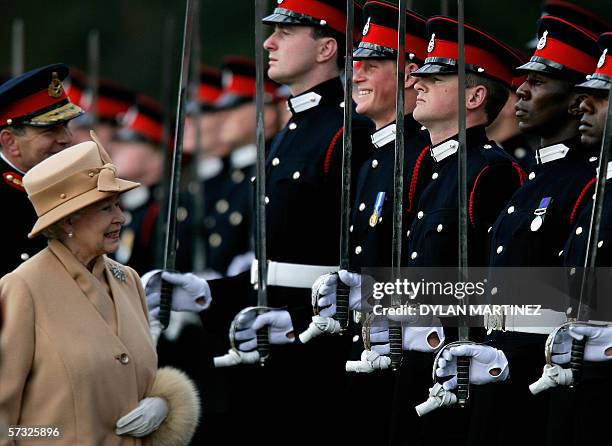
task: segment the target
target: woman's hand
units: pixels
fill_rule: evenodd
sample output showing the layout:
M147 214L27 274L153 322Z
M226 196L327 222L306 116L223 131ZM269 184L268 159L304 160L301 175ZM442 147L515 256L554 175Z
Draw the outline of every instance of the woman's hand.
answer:
M137 408L128 413L117 421L115 431L117 435L127 435L137 437L142 437L150 434L159 428L161 424L166 418L168 414L168 407L164 399L157 397L148 397L140 401Z

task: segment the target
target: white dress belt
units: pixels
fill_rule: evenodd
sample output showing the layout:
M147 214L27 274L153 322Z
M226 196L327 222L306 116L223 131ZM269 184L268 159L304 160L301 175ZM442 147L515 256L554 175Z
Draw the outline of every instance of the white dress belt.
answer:
M267 286L280 286L294 288L303 288L310 289L318 277L324 274L338 271L338 266L328 266L288 263L268 261L267 268ZM258 262L255 258L251 265L251 283L255 286L258 282Z
M566 313L547 309L541 309L539 316L515 315L485 315L484 324L488 332L495 330L510 332L528 333L535 334L541 334L548 335L558 327L567 321L567 317ZM539 326L533 326L534 323Z

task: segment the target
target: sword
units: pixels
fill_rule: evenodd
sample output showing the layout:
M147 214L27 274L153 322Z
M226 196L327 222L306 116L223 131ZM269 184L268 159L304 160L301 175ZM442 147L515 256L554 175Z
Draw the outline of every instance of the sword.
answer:
M459 262L458 266L459 272L459 280L463 282L467 281L468 273L467 218L467 161L466 128L465 90L466 80L464 26L464 0L457 0L458 16L458 112L459 121L458 125L459 129L458 136L459 141L458 160L458 181L459 241L458 254ZM457 357L457 399L460 407L465 407L469 396L469 381L470 357ZM466 317L460 316L458 331L458 342L469 342L469 330Z
M12 28L11 57L11 73L12 77L18 76L24 72L24 61L25 57L24 44L24 22L22 18L18 18L13 21Z
M266 0L255 0L255 42L256 76L256 141L257 149L256 172L256 251L258 266L258 276L257 297L258 307L266 309L267 305L267 265L266 242L265 188L266 182L265 163L264 96L264 78L263 29L262 19L263 19ZM259 354L260 365L263 366L269 355L269 348L268 329L265 327L257 331L257 350ZM267 310L259 310L260 314Z
M596 259L599 237L600 226L603 210L606 178L612 140L612 87L608 96L608 105L606 122L604 128L599 160L599 167L596 184L595 197L591 217L586 256L584 264L584 270L582 274L577 316L578 321L589 322L595 291ZM570 365L574 382L569 387L573 387L579 383L582 375L582 368L584 360L584 348L588 339L584 338L580 341L573 339L570 358Z
M183 135L185 112L185 101L192 40L193 8L193 0L187 0L186 4L184 28L182 47L181 65L177 106L177 116L175 126L175 135L168 201L167 226L164 249L164 261L163 270L168 271L174 270L176 258L177 240L177 221L176 216L178 205L179 191L181 172L181 165L183 146ZM173 288L172 284L162 280L160 305L159 320L164 330L169 324L172 303L172 294Z
M396 127L394 172L393 219L392 242L392 254L391 265L394 278L399 278L399 270L401 265L402 223L403 212L404 142L404 115L405 93L404 89L405 79L405 52L406 20L406 0L399 0L398 11L398 36L396 92ZM402 328L401 323L389 321L389 333L391 368L394 372L399 369L402 359ZM397 295L392 295L390 304L394 307L401 305L401 298Z
M353 66L353 37L354 15L354 0L348 0L346 11L347 16L346 33L345 81L344 102L342 177L340 232L340 269L349 270L349 242L351 171L352 143L352 88ZM338 279L336 291L336 314L334 318L339 322L342 334L348 326L349 314L349 296L350 288Z

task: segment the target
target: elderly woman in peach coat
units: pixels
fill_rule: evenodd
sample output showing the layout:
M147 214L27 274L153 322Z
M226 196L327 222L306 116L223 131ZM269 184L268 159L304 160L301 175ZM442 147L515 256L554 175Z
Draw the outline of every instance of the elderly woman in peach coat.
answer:
M0 300L4 322L0 338L0 417L10 425L57 427L62 436L57 444L76 445L182 445L188 443L196 427L199 415L199 402L195 388L185 375L174 369L157 369L157 356L150 336L145 297L138 275L131 269L110 259L105 255L116 250L124 217L118 205L118 195L139 185L116 177L116 169L93 134L94 140L78 144L50 157L29 171L22 181L39 218L28 237L44 234L48 239L48 247L0 279ZM41 444L37 439L19 438L18 444Z

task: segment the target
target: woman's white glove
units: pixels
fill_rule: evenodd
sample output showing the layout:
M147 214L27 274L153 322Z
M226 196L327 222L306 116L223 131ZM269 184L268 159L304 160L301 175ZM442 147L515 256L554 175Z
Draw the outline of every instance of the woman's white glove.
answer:
M349 297L349 310L362 311L362 275L357 273L348 272L347 270L341 270L336 273L331 273L320 276L314 283L312 287L312 305L320 308L319 315L325 317L333 317L336 313L336 290L338 283L338 278L350 288Z
M234 335L234 339L229 341L237 343L239 351L251 351L257 348L257 331L265 327L268 329L268 342L273 345L293 343L295 339L291 317L288 311L284 310L272 310L258 315L256 308L248 311L242 311L237 315L235 320L236 328Z
M181 311L200 312L208 308L212 301L210 289L207 281L192 273L177 273L163 272L159 270L150 276L148 272L142 279L146 283L145 290L150 317L150 319L157 319L159 311L161 292L161 278L173 284L172 307L172 311Z
M441 356L438 361L438 367L436 370L436 376L441 377L453 376L451 379L443 383L444 390L450 390L457 387L457 358L466 356L471 358L470 365L470 383L479 385L506 380L509 374L508 361L503 351L485 345L471 344L448 347L443 351Z
M115 431L117 435L127 435L137 437L142 437L148 435L157 430L168 414L168 406L164 399L157 397L149 397L141 400L136 408L121 418L117 421Z

